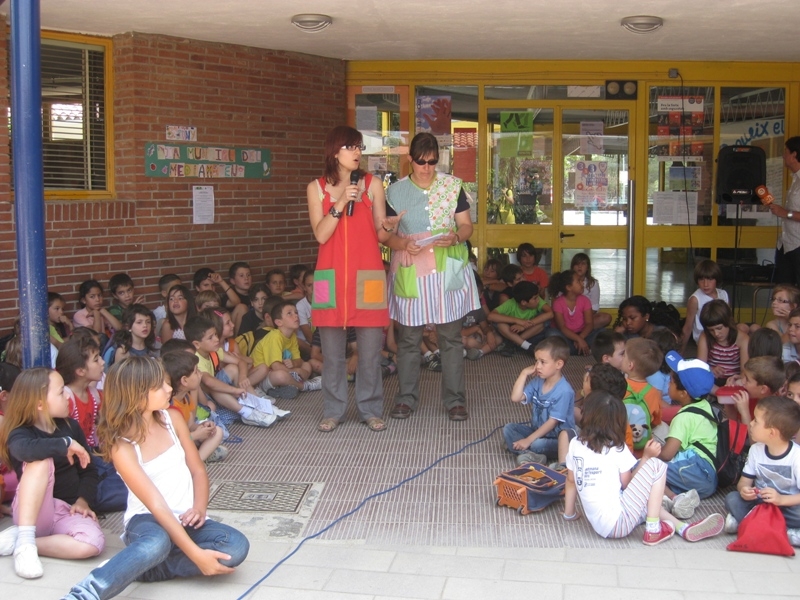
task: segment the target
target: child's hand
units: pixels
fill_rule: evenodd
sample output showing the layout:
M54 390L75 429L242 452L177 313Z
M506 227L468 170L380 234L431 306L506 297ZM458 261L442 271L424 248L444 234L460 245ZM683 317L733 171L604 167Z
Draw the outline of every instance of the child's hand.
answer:
M234 569L219 562L220 559L225 560L230 560L232 556L218 551L207 549L199 549L199 553L192 557L192 561L205 576L212 576L233 573Z
M198 530L204 523L206 519L206 515L204 511L192 507L184 513L179 516L179 520L184 527L193 527Z
M745 409L749 412L749 395L746 390L742 390L733 395L733 399L736 406L738 410Z
M252 384L248 378L244 378L239 381L239 387L249 390L252 390L253 388Z
M740 490L740 496L743 500L748 501L754 501L758 498L758 494L755 488L751 486L743 486Z
M284 359L282 362L286 367L290 369L294 368L294 364L292 359Z
M134 304L144 304L145 302L145 297L141 295L134 300Z
M85 469L91 460L89 455L85 448L79 443L73 439L70 445L67 449L67 458L70 464L74 465L74 459L77 458L81 467Z
M661 444L651 438L647 443L643 450L643 458L645 459L654 458L660 455L662 448Z
M732 375L727 379L725 384L726 386L741 387L743 379L742 381L741 375Z
M579 340L574 343L580 355L586 356L590 354L590 349L588 345L584 339L580 338Z
M510 326L510 330L514 333L519 333L523 332L526 328L522 325L516 324L514 324Z
M724 371L723 367L719 365L714 365L716 366L711 366L711 370L715 378L719 378L723 376L724 375Z
M206 421L205 422L198 424L198 426L192 433L192 437L194 441L198 442L202 442L210 438L213 434L212 430L207 426L210 425L214 427L212 422Z
M528 450L531 444L534 440L527 437L520 440L515 441L512 446L516 450L525 451L523 450Z
M772 504L778 506L783 506L784 504L785 497L774 489L772 488L761 488L757 495L766 503Z
M75 503L70 507L70 515L78 514L90 519L97 521L96 515L90 508L86 502L83 498L79 497Z
M233 395L238 398L243 398L247 392L246 390L240 387L234 387L234 390Z
M221 286L222 282L223 282L223 278L221 274L216 272L214 272L210 274L208 278L216 285Z
M790 314L791 310L788 303L785 304L781 303L779 307L775 308L773 304L772 311L775 317L780 318L788 318L789 314Z

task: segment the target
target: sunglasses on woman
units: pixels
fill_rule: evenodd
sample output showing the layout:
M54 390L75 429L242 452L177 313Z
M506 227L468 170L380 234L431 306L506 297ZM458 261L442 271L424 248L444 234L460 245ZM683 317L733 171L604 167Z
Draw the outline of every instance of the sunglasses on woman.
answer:
M418 165L422 166L428 164L426 165L432 166L436 165L438 163L438 159L431 159L427 160L419 159L413 159L414 162Z

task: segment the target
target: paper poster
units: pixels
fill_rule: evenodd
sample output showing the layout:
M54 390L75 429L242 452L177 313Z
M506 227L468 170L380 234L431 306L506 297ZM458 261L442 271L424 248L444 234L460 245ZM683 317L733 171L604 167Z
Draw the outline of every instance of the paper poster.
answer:
M454 128L453 145L453 175L461 179L465 182L476 183L478 134L476 128Z
M197 141L197 128L190 126L168 126L166 128L166 140L171 141Z
M214 190L213 186L192 186L193 198L193 224L213 224L215 219L214 196Z
M533 132L533 127L534 115L531 111L513 112L501 111L500 118L501 132Z
M687 225L685 224L697 225L697 192L684 192L655 192L653 195L653 224L661 225L680 224ZM687 216L687 201L689 210Z
M385 173L387 170L387 156L383 155L376 156L367 156L367 165L368 163L367 170L371 173Z
M576 207L602 207L607 204L608 182L608 161L579 161L575 167L575 179L574 202Z
M580 124L580 153L585 155L604 154L604 123L601 121L582 121Z
M373 132L377 131L378 123L377 106L360 106L356 108L356 128L361 132Z
M449 146L452 142L451 127L452 123L451 118L452 101L450 96L417 96L416 101L415 124L416 132L429 132L436 136L442 146Z
M671 166L669 169L669 189L673 191L699 191L701 188L701 183L702 167L689 167Z

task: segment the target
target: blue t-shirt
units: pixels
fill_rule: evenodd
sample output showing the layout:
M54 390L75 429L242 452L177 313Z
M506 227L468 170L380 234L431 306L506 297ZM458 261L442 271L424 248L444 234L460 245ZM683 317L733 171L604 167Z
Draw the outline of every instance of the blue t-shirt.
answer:
M671 404L672 400L669 396L670 375L659 371L646 378L646 382L650 384L652 387L661 391L663 401Z
M563 377L558 381L548 393L543 393L544 380L537 377L527 383L523 391L524 399L523 404L531 404L532 414L531 425L535 430L542 426L548 419L552 418L563 423L564 427L575 429L574 412L574 392L567 380Z

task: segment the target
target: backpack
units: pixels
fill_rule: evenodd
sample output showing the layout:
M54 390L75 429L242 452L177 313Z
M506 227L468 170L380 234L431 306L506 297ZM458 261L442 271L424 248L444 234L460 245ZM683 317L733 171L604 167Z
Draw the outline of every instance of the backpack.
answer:
M724 418L717 411L712 408L713 416L696 407L688 406L682 411L701 415L705 417L716 425L718 435L716 457L705 446L698 442L692 444L702 451L705 455L711 459L717 472L719 488L723 488L736 484L741 476L746 460L749 447L748 440L748 427L740 422Z
M255 347L261 339L262 339L273 329L266 327L259 327L258 329L244 333L238 336L236 336L235 341L238 346L240 354L243 356L250 356Z
M638 392L634 392L628 384L626 396L623 401L627 412L628 422L631 427L633 434L634 449L639 450L643 449L651 438L652 433L651 418L650 410L644 399L645 395L652 387L649 383Z

